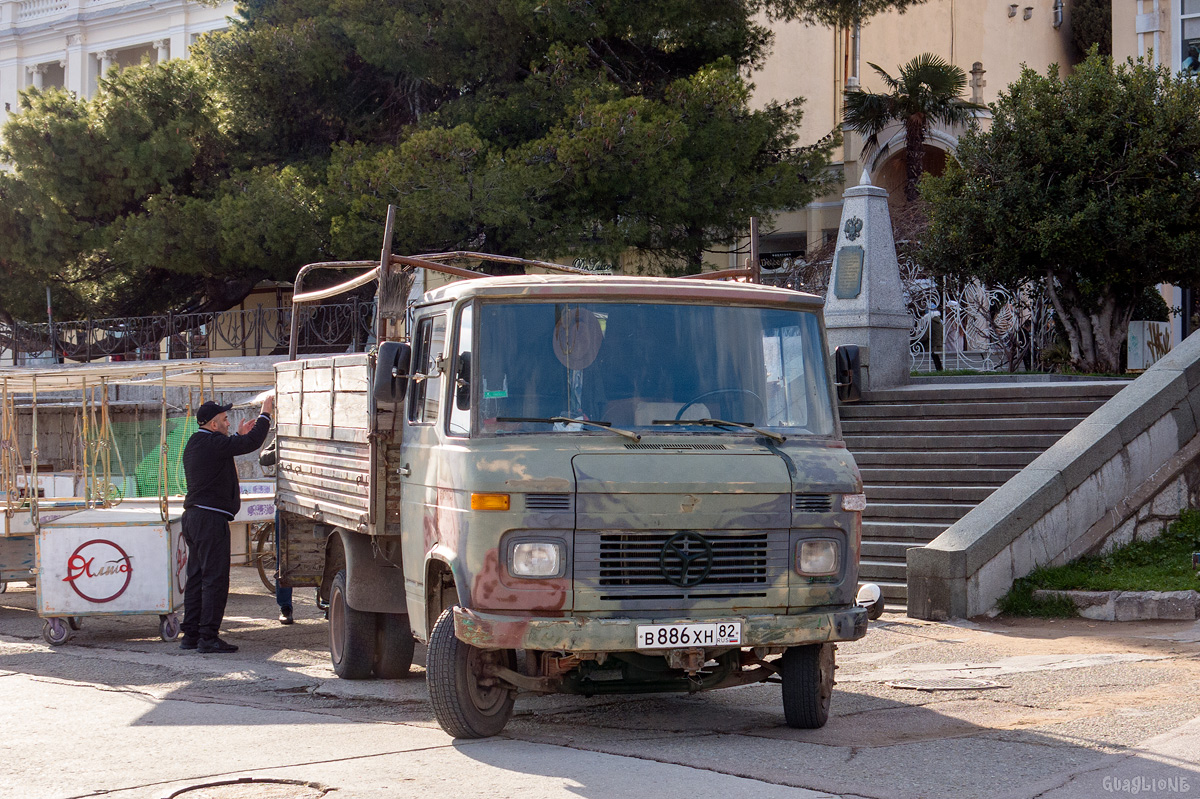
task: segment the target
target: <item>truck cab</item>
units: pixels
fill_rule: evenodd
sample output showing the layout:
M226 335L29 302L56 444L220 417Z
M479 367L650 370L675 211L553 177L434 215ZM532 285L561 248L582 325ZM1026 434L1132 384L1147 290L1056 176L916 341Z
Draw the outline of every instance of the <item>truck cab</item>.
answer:
M425 293L409 310L408 340L384 342L369 356L341 356L344 380L330 358L328 397L305 396L305 380L279 379L281 536L323 542L322 582L331 602L331 648L337 667L340 648L382 675L395 674L407 632L428 644L427 675L435 716L455 737L493 736L505 726L518 693L607 694L705 690L780 678L787 724L820 728L828 716L836 642L859 639L867 629L867 609L855 605L864 495L857 467L841 439L819 297L760 285L660 278L527 275L462 280ZM312 457L307 438L323 438L325 416L306 426L295 410L327 400L329 435L339 432L337 409L347 394L362 397L360 412L342 404L342 423L358 415L357 495L346 477L342 501L304 476L303 462L333 464L354 447L328 447L325 459ZM309 360L299 369L320 372L323 364Z

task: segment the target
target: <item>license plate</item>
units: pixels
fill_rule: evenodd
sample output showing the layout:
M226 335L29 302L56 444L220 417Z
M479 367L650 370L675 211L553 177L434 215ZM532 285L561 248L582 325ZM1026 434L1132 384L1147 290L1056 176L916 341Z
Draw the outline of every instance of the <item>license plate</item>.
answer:
M741 644L741 622L670 624L662 625L637 625L637 649L677 648L682 647L709 647Z

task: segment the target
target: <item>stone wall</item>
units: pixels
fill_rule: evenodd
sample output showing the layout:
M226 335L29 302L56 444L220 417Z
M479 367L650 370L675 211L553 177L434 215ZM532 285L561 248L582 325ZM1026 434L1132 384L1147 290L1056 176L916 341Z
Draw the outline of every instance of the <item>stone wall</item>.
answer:
M1059 565L1088 553L1101 552L1136 538L1154 538L1184 507L1200 505L1200 383L1200 336L1191 336L930 544L907 551L908 615L926 619L962 618L988 612L1011 587L1014 580L1043 565Z

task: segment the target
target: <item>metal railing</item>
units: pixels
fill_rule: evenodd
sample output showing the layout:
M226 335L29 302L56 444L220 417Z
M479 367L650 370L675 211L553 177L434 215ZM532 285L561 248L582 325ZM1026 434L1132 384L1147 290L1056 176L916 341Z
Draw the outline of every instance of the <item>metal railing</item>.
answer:
M105 358L116 360L150 360L278 355L288 353L293 307L258 307L253 309L122 318L76 320L59 322L0 324L0 350L5 350L3 364L28 365L60 362L65 360L89 362ZM297 351L305 354L360 351L373 341L374 302L352 298L349 302L302 307L296 322Z
M1023 284L1014 289L1003 286L987 286L976 280L955 281L926 274L911 257L901 242L897 242L901 282L912 326L910 332L911 369L918 372L951 370L988 371L1049 371L1055 367L1043 357L1056 339L1053 308L1040 281ZM808 261L800 257L778 258L763 270L763 282L824 296L828 289L831 260Z

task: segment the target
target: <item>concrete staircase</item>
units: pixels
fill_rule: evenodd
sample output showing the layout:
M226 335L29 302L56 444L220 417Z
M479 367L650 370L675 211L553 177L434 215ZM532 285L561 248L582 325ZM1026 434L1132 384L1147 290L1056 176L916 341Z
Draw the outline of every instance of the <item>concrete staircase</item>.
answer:
M907 549L930 542L1120 390L1127 381L944 382L954 378L917 378L912 386L867 393L860 402L840 405L843 435L861 470L868 504L864 514L860 580L878 583L889 606L907 603L905 577Z

